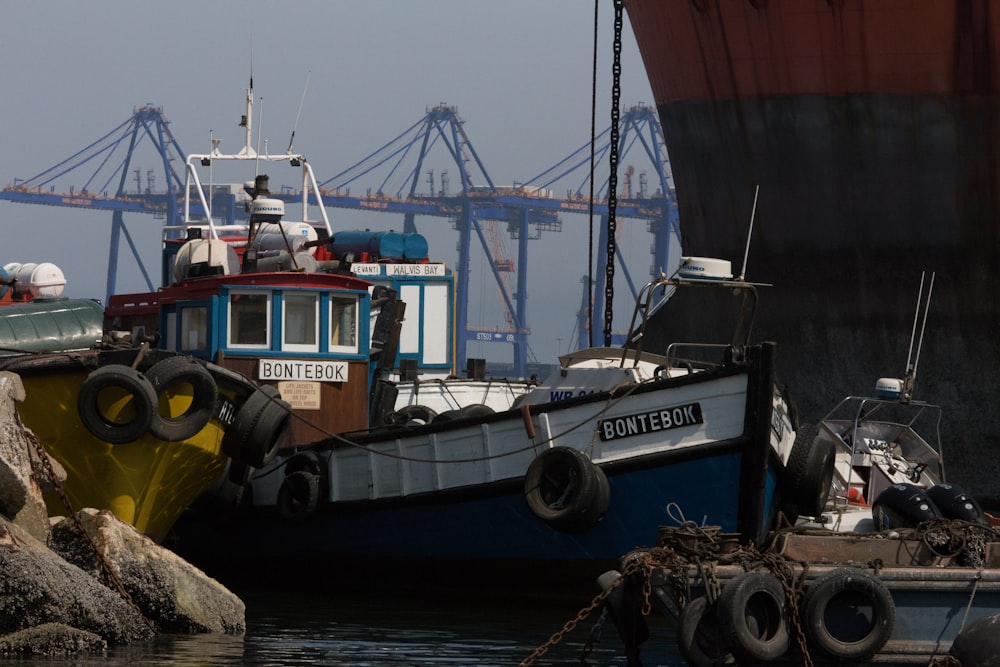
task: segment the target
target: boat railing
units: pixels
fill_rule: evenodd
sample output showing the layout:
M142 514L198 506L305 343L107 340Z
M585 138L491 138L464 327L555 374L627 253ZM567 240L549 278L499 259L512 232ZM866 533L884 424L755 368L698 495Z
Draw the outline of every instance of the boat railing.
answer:
M697 343L685 342L676 342L668 345L665 356L667 361L666 368L668 372L677 369L686 369L689 373L718 367L730 363L742 361L742 351L727 344ZM716 359L695 358L688 356L681 356L677 353L680 348L690 351L707 351Z
M291 166L301 168L302 176L301 189L301 221L325 229L328 235L332 235L332 229L315 175L310 164L303 155L293 154L274 155L259 154L245 148L243 152L237 155L225 155L214 151L208 154L189 155L186 164L184 207L183 211L184 229L194 226L207 227L211 239L218 239L220 231L240 226L221 226L215 224L209 197L198 173L197 166L209 166L215 161L239 161L288 162ZM192 211L192 195L202 207L204 219L195 220ZM310 220L309 211L311 202L318 208L320 220Z
M912 466L911 471L919 480L921 473L929 468L934 471L938 482L945 482L945 476L940 431L942 411L939 406L916 401L902 402L894 399L847 396L820 422L820 432L849 454L850 460L844 485L845 496L834 498L835 504L849 504L848 493L852 486L863 483L862 479L855 479L854 467L864 455L896 457ZM933 434L929 439L920 434L921 428L930 428Z
M627 363L637 367L641 356L650 318L677 289L684 288L721 289L729 290L739 298L739 311L730 344L719 344L718 347L731 348L738 357L741 349L749 344L751 332L755 316L758 294L756 284L740 280L683 278L673 277L667 278L662 274L658 279L648 282L639 292L622 352L620 365L623 369Z

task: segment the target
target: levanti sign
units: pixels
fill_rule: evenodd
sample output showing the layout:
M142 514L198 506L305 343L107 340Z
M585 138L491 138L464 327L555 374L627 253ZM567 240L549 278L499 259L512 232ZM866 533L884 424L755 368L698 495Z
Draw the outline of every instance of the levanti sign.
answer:
M692 403L683 405L624 416L605 419L598 422L598 429L601 441L607 441L704 423L700 403Z

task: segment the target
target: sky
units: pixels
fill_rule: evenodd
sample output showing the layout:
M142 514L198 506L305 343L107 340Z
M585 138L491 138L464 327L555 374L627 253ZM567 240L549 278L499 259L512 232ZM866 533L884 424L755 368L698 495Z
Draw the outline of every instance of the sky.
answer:
M285 146L294 128L296 150L307 154L320 182L352 165L421 119L428 108L443 102L458 108L465 130L494 183L505 186L534 176L587 143L590 137L593 65L594 3L583 0L285 0L173 0L168 3L133 0L0 0L4 18L0 25L0 185L28 178L56 165L118 126L146 103L162 108L174 137L186 153L206 152L210 136L222 139L222 152L235 151L244 144L238 121L249 76L252 70L258 123L273 152ZM52 261L67 277L66 296L104 298L112 213L0 202L0 264ZM529 244L527 316L531 357L545 364L575 347L576 318L582 299L581 279L587 274L588 218L564 215L562 231L545 233ZM610 124L613 8L611 0L600 0L596 101L598 133ZM622 54L621 107L654 101L626 16ZM147 269L157 280L162 219L135 214L124 219ZM494 326L503 324L496 287L488 278L476 277L470 289L470 326ZM417 217L417 227L430 241L432 257L455 265L457 235L445 219ZM333 229L402 229L402 217L329 208ZM651 238L640 224L626 232L633 270L648 276ZM123 249L118 264L117 292L146 290L135 261ZM469 343L468 354L506 363L512 358L509 345ZM78 172L57 181L59 190L78 189L90 173Z

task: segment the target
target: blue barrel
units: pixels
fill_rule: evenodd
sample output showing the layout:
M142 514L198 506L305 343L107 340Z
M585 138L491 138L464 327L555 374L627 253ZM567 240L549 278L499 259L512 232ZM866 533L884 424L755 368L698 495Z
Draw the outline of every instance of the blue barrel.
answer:
M404 249L404 258L411 260L418 260L427 259L429 248L427 240L423 235L416 233L403 233Z
M23 352L54 352L90 349L102 339L104 313L103 306L96 301L87 299L71 299L63 297L41 297L29 302L0 306L0 356L15 354Z
M336 257L341 258L349 252L355 255L354 261L361 261L360 253L368 253L370 259L400 259L404 257L404 240L403 235L395 232L377 232L356 230L338 232L333 235L332 240L328 245L329 249Z

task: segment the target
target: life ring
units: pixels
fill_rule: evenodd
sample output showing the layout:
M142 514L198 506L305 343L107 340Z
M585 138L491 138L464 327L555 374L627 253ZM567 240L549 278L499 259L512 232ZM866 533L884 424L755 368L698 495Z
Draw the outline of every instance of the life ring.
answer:
M579 450L567 447L555 447L544 451L533 460L526 473L524 490L527 503L531 511L540 519L559 531L576 532L588 529L600 521L608 508L610 497L609 483L604 472Z
M405 406L394 412L389 415L389 423L396 425L415 425L431 423L437 415L435 411L426 406L416 404Z
M773 661L781 657L788 651L790 644L788 613L784 588L781 583L772 573L765 571L753 571L740 574L725 585L717 603L717 617L721 635L736 657L748 663Z
M291 521L303 521L312 515L318 506L319 498L320 481L319 476L306 470L297 470L286 476L279 490L277 501L279 512L282 518Z
M154 364L145 374L155 391L158 399L158 409L154 415L150 428L153 435L162 440L176 442L192 437L204 428L214 413L218 396L217 386L210 372L193 357L169 357ZM180 415L173 416L171 408L171 399L174 395L190 401Z
M684 608L680 615L677 634L678 649L687 664L697 667L713 667L717 665L734 664L734 659L720 632L714 608L709 605L706 597L703 596L690 601Z
M273 385L263 385L248 397L236 415L232 424L227 430L223 438L222 449L231 458L244 461L254 468L261 468L270 463L277 451L281 435L286 429L291 418L291 406L281 399L278 391Z
M834 470L836 451L834 443L826 439L817 439L818 429L815 425L803 424L798 430L782 479L785 511L791 523L800 516L818 517L825 508L829 496Z
M122 444L134 441L148 432L156 409L156 393L147 378L128 365L110 364L98 368L89 374L80 387L77 404L80 420L88 431L98 439L111 444Z
M876 654L890 638L894 629L895 611L893 599L883 582L867 571L857 568L837 568L820 577L807 588L804 595L803 614L803 626L808 640L822 652L839 660L848 661L864 660ZM859 609L870 609L870 618L858 612Z

